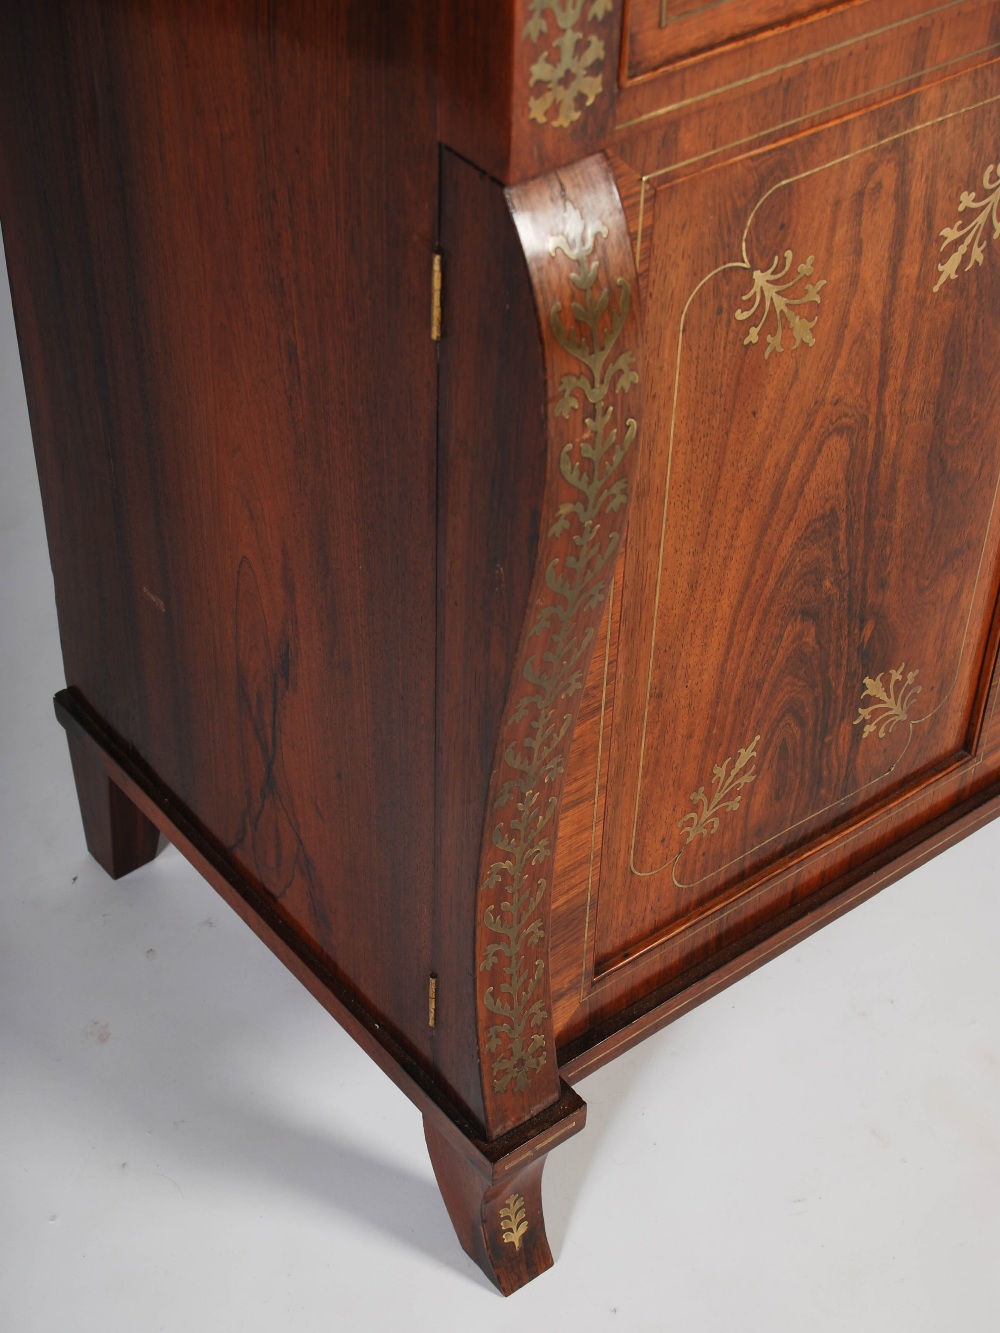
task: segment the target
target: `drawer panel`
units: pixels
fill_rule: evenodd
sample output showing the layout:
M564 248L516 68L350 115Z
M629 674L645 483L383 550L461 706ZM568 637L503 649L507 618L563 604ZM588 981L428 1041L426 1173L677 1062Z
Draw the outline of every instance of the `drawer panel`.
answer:
M835 7L829 0L633 0L630 10L629 31L629 74L641 74L734 40L772 29Z

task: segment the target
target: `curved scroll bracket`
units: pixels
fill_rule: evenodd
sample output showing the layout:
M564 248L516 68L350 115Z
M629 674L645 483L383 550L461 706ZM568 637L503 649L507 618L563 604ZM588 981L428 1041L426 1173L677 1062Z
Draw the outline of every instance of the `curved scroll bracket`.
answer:
M542 328L547 387L547 471L532 584L497 745L480 864L477 922L478 1016L484 1100L489 1133L500 1134L559 1098L559 1082L550 1012L548 962L549 886L565 771L584 682L608 595L627 515L639 420L640 334L636 279L626 222L610 166L601 155L507 191L507 201L523 248Z

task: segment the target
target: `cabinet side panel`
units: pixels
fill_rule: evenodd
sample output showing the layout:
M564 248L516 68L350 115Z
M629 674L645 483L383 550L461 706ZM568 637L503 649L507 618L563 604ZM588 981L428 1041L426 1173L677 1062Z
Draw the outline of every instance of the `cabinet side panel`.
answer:
M152 0L144 5L11 0L0 15L0 200L55 575L67 679L227 851L238 871L272 897L287 921L427 1060L433 837L435 357L429 331L429 269L437 203L431 20L425 7L391 3L373 7L299 0L266 8L222 0Z
M475 933L479 859L494 752L534 568L546 467L546 398L541 343L524 254L499 184L447 151L443 154L441 232L444 274L444 336L440 345L439 744L439 878L434 959L440 976L435 1041L435 1068L466 1107L482 1120L482 1093L477 1051Z

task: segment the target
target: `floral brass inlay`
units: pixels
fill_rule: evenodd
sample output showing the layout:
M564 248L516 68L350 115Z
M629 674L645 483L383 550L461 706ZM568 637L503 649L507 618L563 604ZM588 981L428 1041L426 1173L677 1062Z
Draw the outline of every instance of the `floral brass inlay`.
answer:
M545 1033L536 1031L549 1015L538 995L546 963L537 950L545 935L540 909L548 886L540 872L552 853L551 829L558 805L549 784L562 776L569 746L573 699L584 688L583 668L598 627L588 622L604 604L608 590L605 568L617 550L620 535L612 516L628 502L628 479L618 474L636 435L636 420L628 418L619 437L615 399L639 382L631 350L614 353L631 306L631 286L623 277L616 280L617 301L600 278L600 262L592 255L597 238L609 235L605 224L586 222L575 206L567 205L565 233L551 238L547 249L553 258L560 252L576 266L569 277L578 294L566 320L560 301L551 310L551 327L556 341L579 364L579 372L562 376L556 417L578 419L558 458L564 499L547 534L552 549L528 637L536 646L521 671L527 688L513 704L506 723L520 734L503 752L504 780L497 790L493 811L500 813L491 838L503 857L492 864L482 887L493 899L482 920L497 938L488 945L479 970L489 972L502 963L503 983L486 989L482 1003L499 1020L488 1029L486 1049L496 1056L492 1068L494 1090L524 1090L546 1060Z
M545 50L530 68L530 87L542 86L543 92L529 97L529 118L540 124L567 127L580 118L582 111L577 102L582 98L584 107L590 107L603 89L603 63L606 51L603 38L595 33L577 30L576 24L600 24L613 9L613 0L530 0L531 16L523 30L522 37L536 44L546 38ZM551 37L548 14L559 34ZM549 113L554 109L556 113L550 122ZM583 21L585 3L587 12Z
M1000 163L988 165L983 177L983 186L987 193L980 201L972 191L962 191L957 212L976 211L976 216L963 225L960 219L940 233L942 250L958 241L962 242L938 268L940 275L933 290L938 291L948 279L954 280L960 271L963 259L968 255L965 271L982 264L984 260L987 223L992 220L994 240L1000 238Z
M854 726L864 721L863 738L877 731L881 740L900 723L908 721L909 711L922 687L914 684L918 671L910 671L903 680L904 662L899 668L890 670L888 686L883 685L883 672L874 678L865 677L862 699L869 698L875 701L867 706L859 706L858 716L854 720Z
M761 309L759 320L750 328L743 345L756 344L772 310L775 316L775 331L766 336L765 360L775 351L784 352L783 333L787 327L793 338L792 350L803 343L813 347L815 340L812 331L819 316L809 320L794 307L820 303L820 289L827 284L825 279L815 283L807 283L799 296L786 294L805 278L810 278L814 271L814 256L810 255L805 263L798 264L796 274L785 282L780 281L789 273L793 260L792 250L787 250L784 256L784 265L779 269L782 260L777 255L767 272L754 269L752 288L740 299L744 302L754 300L750 309L737 309L734 317L739 321L750 319Z
M748 762L756 757L756 746L761 737L757 735L746 748L739 749L731 770L732 757L727 757L723 764L714 767L712 783L714 790L710 798L702 786L690 796L697 808L678 820L678 827L685 832L688 845L698 836L710 836L717 831L720 823L718 812L736 810L740 805L743 788L753 781L757 775L754 767L747 768Z
M515 1193L509 1196L500 1212L503 1239L504 1243L512 1243L516 1250L520 1250L523 1237L528 1228L524 1198L519 1194Z

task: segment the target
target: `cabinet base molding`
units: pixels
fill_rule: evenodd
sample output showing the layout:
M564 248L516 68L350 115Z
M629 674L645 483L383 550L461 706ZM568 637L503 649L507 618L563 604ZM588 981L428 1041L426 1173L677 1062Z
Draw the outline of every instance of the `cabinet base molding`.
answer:
M772 919L728 949L650 993L583 1036L559 1048L559 1067L562 1077L573 1083L595 1070L859 904L1000 815L1000 782L995 782L857 869L824 886L805 901Z
M88 848L100 865L116 880L153 859L165 837L177 848L422 1112L429 1154L444 1201L463 1247L506 1296L552 1265L541 1206L541 1176L547 1153L585 1126L587 1105L566 1082L560 1084L560 1099L539 1114L494 1140L486 1140L395 1037L294 933L258 891L239 874L222 849L193 817L71 688L54 696L55 717L66 730Z

